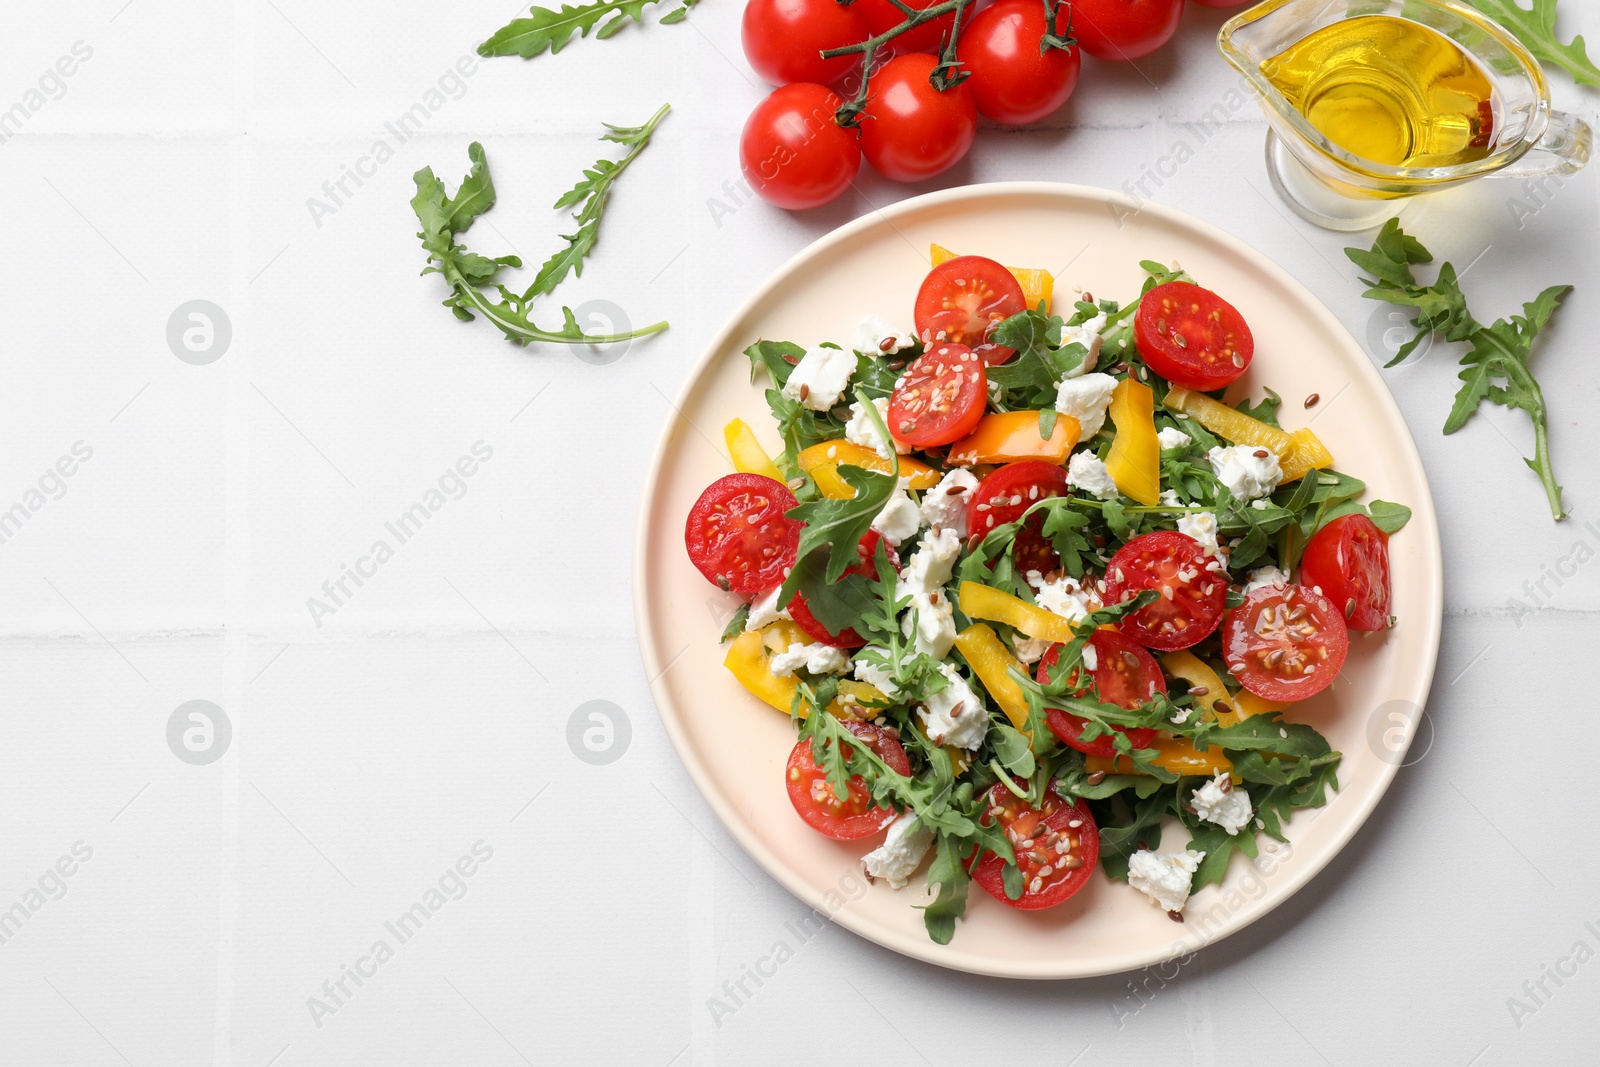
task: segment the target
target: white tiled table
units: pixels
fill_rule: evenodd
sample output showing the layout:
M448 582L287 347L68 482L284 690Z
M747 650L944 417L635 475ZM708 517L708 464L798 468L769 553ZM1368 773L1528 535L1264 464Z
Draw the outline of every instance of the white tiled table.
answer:
M735 133L760 93L739 58L737 3L709 0L684 25L628 32L530 63L503 59L449 74L513 4L102 1L13 7L0 41L0 109L25 103L0 149L0 185L11 215L0 419L0 511L45 479L46 500L0 544L0 907L40 905L0 946L0 1064L538 1064L967 1063L1040 1047L1051 1064L1579 1063L1592 1057L1600 962L1526 993L1580 941L1600 949L1589 677L1600 609L1600 470L1590 452L1600 228L1593 171L1562 184L1539 211L1516 184L1486 183L1408 212L1411 229L1468 273L1474 306L1499 315L1553 281L1580 286L1537 356L1573 520L1555 528L1520 457L1531 437L1522 419L1492 410L1450 440L1438 434L1455 385L1453 360L1437 353L1387 377L1416 431L1443 519L1448 612L1426 756L1403 772L1363 834L1296 900L1172 974L1032 985L970 978L909 962L834 928L801 944L788 926L807 911L742 854L697 797L657 722L634 645L629 565L639 487L667 402L708 336L761 276L830 227L917 190L864 177L859 194L803 217L736 199ZM1136 69L1086 62L1079 94L1053 122L1021 134L985 128L967 162L929 187L1030 177L1120 187L1154 171L1153 196L1241 235L1312 287L1360 338L1383 335L1382 310L1363 300L1340 238L1302 226L1271 198L1260 156L1264 126L1253 106L1228 107L1231 78L1210 44L1222 14L1192 9L1175 44ZM547 206L599 152L599 122L640 122L665 100L676 109L616 194L597 255L562 297L616 299L638 323L668 316L672 330L601 366L562 350L519 350L446 315L413 234L410 173L428 163L454 183L472 138L487 145L503 199L471 243L539 260L565 225ZM479 442L493 453L424 526L316 626L307 606ZM229 351L207 367L180 362L165 343L168 316L191 299L213 300L232 321ZM191 767L167 748L168 717L196 698L225 708L234 737L218 762ZM627 751L605 767L582 763L567 745L567 718L588 700L613 701L632 724ZM732 1015L715 1018L707 1001L782 939L795 955ZM389 931L440 879L449 894L425 924ZM1563 27L1600 36L1600 11L1566 0ZM421 102L428 122L403 143L385 126ZM1555 76L1562 103L1595 117L1596 99ZM81 41L73 75L27 95ZM393 954L331 988L381 938ZM58 482L46 474L77 445L93 453ZM361 164L336 202L322 188ZM383 138L392 158L360 164ZM1514 1020L1508 997L1537 1009Z

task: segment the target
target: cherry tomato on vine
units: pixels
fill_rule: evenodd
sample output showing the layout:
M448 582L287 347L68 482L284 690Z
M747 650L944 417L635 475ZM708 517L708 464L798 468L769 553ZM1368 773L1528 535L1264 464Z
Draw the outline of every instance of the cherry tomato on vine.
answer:
M869 80L869 99L861 121L861 151L881 175L894 181L913 182L935 177L961 160L970 148L976 133L977 109L971 92L964 83L942 91L935 88L929 79L939 61L935 56L919 53L898 56L882 66Z
M1222 628L1222 651L1229 670L1246 690L1271 701L1302 701L1328 687L1339 673L1347 656L1349 640L1342 611L1327 598L1304 586L1291 585L1283 587L1267 586L1250 593L1241 606L1229 612Z
M834 114L842 101L834 92L816 83L797 83L777 88L756 107L747 120L741 136L740 153L742 171L751 188L764 199L782 208L797 209L812 208L831 201L849 185L859 170L861 153L856 134L837 125Z
M1005 125L1021 125L1039 121L1053 113L1070 97L1078 81L1081 60L1077 47L1040 49L1041 40L1050 28L1040 0L1000 0L976 15L961 35L957 56L972 73L966 84L972 91L979 114ZM1059 26L1064 30L1067 17L1062 13Z
M1014 901L1007 896L1004 884L1005 862L995 853L986 851L973 870L972 879L999 902L1023 910L1035 910L1060 905L1080 891L1088 882L1099 859L1099 831L1086 801L1069 802L1055 792L1053 780L1035 808L1014 794L1001 781L987 793L985 810L979 819L986 825L997 823L1012 846L1022 878L1022 894Z
M944 36L950 33L954 25L955 13L951 11L922 24L892 39L889 45L899 54L919 52L935 53L939 51ZM858 10L866 22L871 34L876 35L892 29L905 21L905 15L888 0L855 0L850 6ZM905 0L907 6L921 11L943 0Z
M914 327L925 344L949 342L970 347L986 367L1003 364L1015 354L1015 349L988 341L989 335L998 323L1025 310L1027 305L1020 285L1010 271L994 260L979 256L959 256L933 267L920 286L914 305Z
M872 33L854 5L844 6L833 0L748 0L743 15L741 37L746 58L757 75L776 86L804 81L825 84L836 82L858 65L861 57L854 54L823 60L818 52L863 41Z
M1388 536L1365 515L1351 514L1330 521L1314 534L1306 545L1301 562L1301 585L1317 587L1344 613L1349 630L1374 631L1387 628L1390 609L1391 587Z
M846 800L839 800L824 772L813 760L811 739L801 739L792 750L786 766L785 777L788 794L796 811L809 826L828 837L838 840L855 840L870 836L886 828L898 815L892 808L875 806L860 775L851 777ZM884 729L870 724L851 722L845 726L893 770L902 775L910 774L910 765L902 744Z
M1182 13L1184 0L1073 0L1072 32L1083 51L1101 60L1132 60L1147 55L1165 44L1175 32Z
M1253 336L1242 315L1233 306L1213 292L1188 282L1173 281L1152 288L1141 300L1135 318L1135 344L1148 366L1170 381L1196 391L1208 392L1224 388L1242 376L1253 358Z

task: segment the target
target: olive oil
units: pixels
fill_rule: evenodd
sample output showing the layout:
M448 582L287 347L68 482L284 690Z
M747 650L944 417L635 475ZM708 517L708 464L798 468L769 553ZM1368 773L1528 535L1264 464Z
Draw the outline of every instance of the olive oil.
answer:
M1345 151L1378 163L1416 168L1453 166L1485 158L1492 148L1495 132L1493 85L1475 60L1448 37L1420 23L1388 15L1368 15L1336 22L1311 33L1261 64L1261 72L1312 126Z

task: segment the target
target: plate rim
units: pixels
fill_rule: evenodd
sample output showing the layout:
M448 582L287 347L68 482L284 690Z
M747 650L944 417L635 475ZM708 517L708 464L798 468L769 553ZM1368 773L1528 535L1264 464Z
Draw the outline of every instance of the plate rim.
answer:
M870 211L817 237L772 270L726 318L685 374L657 436L641 493L634 535L632 602L636 635L655 711L693 785L727 832L764 871L801 902L820 911L826 907L784 859L745 829L739 816L709 784L714 779L685 736L677 716L664 714L654 691L665 672L654 649L654 630L645 596L649 536L654 528L666 451L691 392L759 304L803 265L859 234L930 207L968 201L1034 196L1084 200L1110 206L1124 202L1124 194L1095 186L1047 181L1003 181L962 186L919 195ZM1332 339L1362 355L1356 373L1376 388L1385 421L1399 428L1408 447L1400 458L1423 490L1406 530L1423 536L1426 608L1419 623L1408 616L1408 627L1425 624L1427 630L1417 705L1425 711L1436 671L1443 623L1443 550L1430 483L1410 426L1382 375L1350 332L1313 291L1265 253L1211 223L1176 208L1147 200L1136 211L1189 231L1271 275L1316 312ZM992 977L1042 980L1086 978L1123 973L1206 948L1252 925L1296 895L1347 847L1388 792L1417 733L1420 715L1394 759L1381 759L1377 787L1325 849L1290 870L1283 892L1252 913L1236 916L1192 946L1155 955L1139 952L1124 959L1101 957L1105 964L1086 968L1019 961L1017 967L1000 967L956 947L960 935L948 945L910 938L841 908L828 917L860 937L905 956L953 971Z

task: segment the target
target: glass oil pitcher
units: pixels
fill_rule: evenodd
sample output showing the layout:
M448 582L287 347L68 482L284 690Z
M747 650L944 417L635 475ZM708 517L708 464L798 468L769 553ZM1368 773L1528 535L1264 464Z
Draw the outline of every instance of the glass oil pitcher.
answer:
M1399 199L1446 188L1496 172L1520 177L1575 172L1589 161L1593 137L1583 120L1551 109L1547 84L1538 63L1510 33L1476 11L1448 0L1268 0L1228 20L1219 34L1219 50L1253 88L1268 119L1267 169L1278 194L1302 217L1329 230L1356 230L1375 226L1398 212Z

